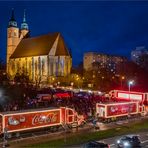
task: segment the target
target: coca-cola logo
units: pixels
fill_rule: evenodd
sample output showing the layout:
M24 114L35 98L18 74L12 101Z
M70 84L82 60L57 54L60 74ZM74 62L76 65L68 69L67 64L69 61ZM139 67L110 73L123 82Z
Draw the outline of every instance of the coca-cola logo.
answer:
M42 114L38 114L33 117L32 121L32 125L41 124L53 123L57 122L58 116L58 114L56 113L50 113L46 115Z

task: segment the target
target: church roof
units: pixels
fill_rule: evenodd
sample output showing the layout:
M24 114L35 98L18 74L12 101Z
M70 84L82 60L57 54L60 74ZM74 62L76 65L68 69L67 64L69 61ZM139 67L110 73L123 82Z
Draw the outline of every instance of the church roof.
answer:
M63 39L60 33L55 33L51 34L48 34L35 37L24 39L21 41L20 42L16 48L16 49L13 54L12 54L10 58L16 58L29 57L36 56L47 55L49 54L52 49L53 51L53 45L55 46L53 54L55 55L53 56L70 56L68 49L65 44Z

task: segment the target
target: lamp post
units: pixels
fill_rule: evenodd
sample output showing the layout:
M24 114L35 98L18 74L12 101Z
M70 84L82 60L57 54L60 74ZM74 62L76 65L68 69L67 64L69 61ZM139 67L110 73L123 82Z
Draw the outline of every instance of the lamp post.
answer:
M58 86L60 86L60 82L59 81L57 82Z
M79 89L79 79L80 81L79 77L76 78L78 87ZM77 76L78 76L78 75L77 74Z
M123 81L125 78L123 75L121 78L121 90L123 87Z
M7 142L7 128L4 128L4 133L3 142L3 146L1 147L5 148L6 147L8 143Z
M129 95L129 100L130 102L130 97L131 85L135 84L134 83L134 80L130 80L128 83ZM130 103L129 105L128 114L128 119L130 116Z
M129 92L130 94L131 86L131 85L135 84L134 83L133 79L132 81L131 79L128 83Z

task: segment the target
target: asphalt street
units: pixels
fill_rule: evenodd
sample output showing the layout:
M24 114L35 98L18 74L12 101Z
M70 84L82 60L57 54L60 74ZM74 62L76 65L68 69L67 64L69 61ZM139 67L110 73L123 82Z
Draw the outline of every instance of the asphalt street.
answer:
M148 132L143 132L141 133L135 133L135 135L138 135L140 137L141 143L142 148L148 148ZM110 144L110 147L112 148L116 148L116 147L117 138L118 140L120 136L116 136L118 137L114 137L102 140L104 142Z

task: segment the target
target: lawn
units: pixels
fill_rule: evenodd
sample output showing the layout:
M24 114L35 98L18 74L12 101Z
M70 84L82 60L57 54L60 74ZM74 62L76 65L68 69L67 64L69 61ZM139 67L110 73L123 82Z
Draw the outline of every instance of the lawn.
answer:
M77 133L71 136L65 138L54 140L50 140L47 142L34 144L32 145L27 145L27 147L38 148L43 148L50 147L54 148L65 147L69 147L74 145L78 145L86 142L92 140L100 140L102 139L111 137L125 134L145 131L147 130L148 132L148 119L145 119L138 123L130 123L129 125L123 126L119 128L117 128L109 129L104 131L88 132L90 131L83 133Z

